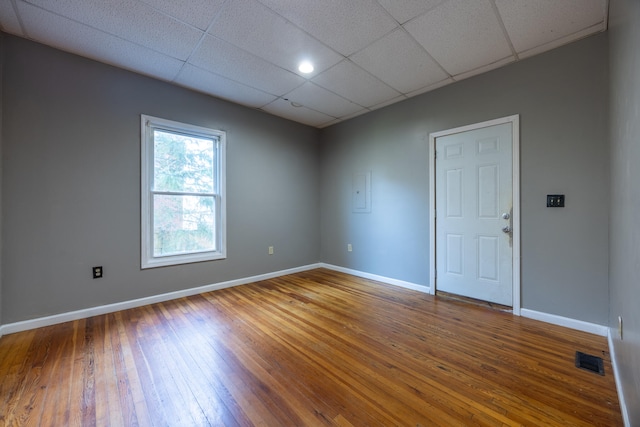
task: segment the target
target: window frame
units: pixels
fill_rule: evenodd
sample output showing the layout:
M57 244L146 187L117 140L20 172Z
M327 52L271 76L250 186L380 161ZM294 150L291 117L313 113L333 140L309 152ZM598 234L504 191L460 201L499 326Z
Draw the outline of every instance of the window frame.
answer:
M141 269L223 259L226 259L226 132L219 130L188 124L141 114ZM214 143L214 182L218 185L214 188L215 210L215 231L216 251L201 251L159 256L154 256L154 204L153 197L155 191L153 187L155 161L154 144L154 130L166 131L200 138L213 139ZM175 192L189 195L189 192Z

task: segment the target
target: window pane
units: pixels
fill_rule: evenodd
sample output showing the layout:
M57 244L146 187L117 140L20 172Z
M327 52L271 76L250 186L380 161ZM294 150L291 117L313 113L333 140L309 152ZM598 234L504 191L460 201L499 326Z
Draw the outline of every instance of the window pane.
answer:
M154 191L205 193L214 193L214 140L182 135L165 131L154 130Z
M165 195L154 195L153 201L154 217L153 231L154 235L154 256L164 256L179 253L187 253L217 250L215 234L215 198L210 196L187 196Z

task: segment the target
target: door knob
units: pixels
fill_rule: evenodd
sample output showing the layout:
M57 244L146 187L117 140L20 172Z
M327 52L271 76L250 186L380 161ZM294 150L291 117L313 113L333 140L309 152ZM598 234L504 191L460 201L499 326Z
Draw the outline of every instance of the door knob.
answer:
M502 231L505 233L510 233L512 230L510 226L506 226L502 228Z
M506 220L510 219L510 214L507 212L506 212L502 214L502 218Z

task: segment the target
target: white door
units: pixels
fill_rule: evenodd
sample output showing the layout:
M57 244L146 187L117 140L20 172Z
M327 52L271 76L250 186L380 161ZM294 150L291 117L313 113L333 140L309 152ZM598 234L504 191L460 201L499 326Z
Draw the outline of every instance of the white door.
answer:
M513 306L513 281L512 220L513 216L512 171L512 122L508 122L440 136L435 139L436 161L435 171L436 285L437 290L509 306Z

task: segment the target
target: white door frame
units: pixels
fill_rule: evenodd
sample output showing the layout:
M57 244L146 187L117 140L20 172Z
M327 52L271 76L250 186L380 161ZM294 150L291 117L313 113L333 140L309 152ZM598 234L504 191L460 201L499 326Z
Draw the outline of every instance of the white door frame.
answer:
M520 277L521 265L520 242L520 158L519 149L520 145L519 114L511 116L432 133L429 136L429 209L430 257L429 261L430 277L430 294L435 295L436 291L436 196L435 169L436 165L435 148L436 138L506 123L512 123L512 171L513 221L512 225L513 231L512 237L513 241L512 256L513 314L520 315L521 305L521 294Z

